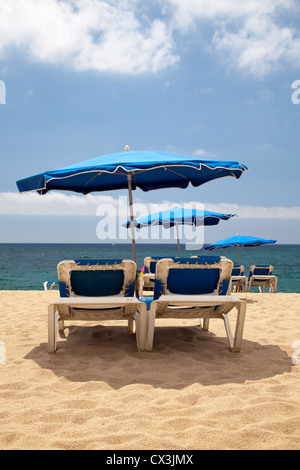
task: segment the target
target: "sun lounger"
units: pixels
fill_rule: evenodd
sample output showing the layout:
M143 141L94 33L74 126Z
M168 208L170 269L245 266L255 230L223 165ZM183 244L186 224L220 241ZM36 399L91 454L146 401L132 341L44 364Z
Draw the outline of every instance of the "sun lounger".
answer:
M155 324L156 318L203 318L203 329L208 330L210 318L221 318L224 322L231 352L240 352L241 346L246 308L246 302L233 295L226 295L228 289L224 290L225 295L219 294L223 283L230 280L233 265L232 261L222 257L203 257L192 259L161 259L156 266L156 272L154 296L149 312L147 340L146 349L152 352ZM228 318L228 314L235 306L238 312L235 333L235 337L232 334Z
M232 273L230 281L230 293L232 289L232 287L234 287L236 291L246 291L247 289L247 283L248 281L247 276L244 275L244 266L242 265L234 265L233 270L232 268Z
M277 276L272 274L273 270L274 269L272 265L251 265L250 270L248 281L248 289L249 293L252 286L258 286L260 291L264 292L266 286L270 292L276 293L278 280Z
M83 260L75 261L61 261L57 266L60 293L60 297L54 302L49 305L48 316L48 352L55 352L57 345L57 330L63 330L65 320L71 321L76 320L86 321L115 320L123 319L128 321L128 326L131 332L135 332L138 350L145 350L147 320L146 305L135 297L136 264L130 260ZM135 315L138 310L139 315Z

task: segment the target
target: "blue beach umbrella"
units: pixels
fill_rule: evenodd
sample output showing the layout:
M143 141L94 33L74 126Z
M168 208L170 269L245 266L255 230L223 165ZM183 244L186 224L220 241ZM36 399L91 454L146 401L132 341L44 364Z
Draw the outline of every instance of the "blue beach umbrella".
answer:
M239 247L242 246L247 247L251 247L260 246L266 244L271 244L276 243L276 240L272 240L254 237L252 236L241 236L237 234L237 235L229 238L220 240L206 247L205 246L205 250L211 251L211 250L231 247L236 246L238 247L238 252L239 264L240 262L240 258Z
M128 145L123 152L94 158L58 170L48 171L17 181L17 186L20 192L36 191L40 194L45 194L51 190L57 190L72 191L85 194L97 191L107 191L121 189L128 189L129 195L130 216L132 235L133 258L136 262L135 240L134 235L132 190L139 188L145 191L164 188L185 188L190 184L197 187L209 181L227 176L231 176L238 179L248 167L235 161L214 161L204 160L194 157L179 156L160 152L140 151L130 151Z
M177 234L178 255L180 258L180 251L178 227L179 225L200 226L200 225L209 226L217 225L220 220L228 220L237 214L225 214L196 209L175 207L168 210L155 213L149 215L136 220L134 220L134 226L139 229L145 227L162 226L165 228L176 226ZM128 228L130 227L131 222L127 221L124 226Z

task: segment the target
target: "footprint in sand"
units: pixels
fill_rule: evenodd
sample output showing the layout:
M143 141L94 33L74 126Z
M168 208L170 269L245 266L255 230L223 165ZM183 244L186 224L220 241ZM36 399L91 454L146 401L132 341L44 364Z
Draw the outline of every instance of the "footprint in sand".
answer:
M177 336L183 340L183 341L188 342L192 342L194 338L195 334L195 333L189 330L187 330L182 328L177 330Z

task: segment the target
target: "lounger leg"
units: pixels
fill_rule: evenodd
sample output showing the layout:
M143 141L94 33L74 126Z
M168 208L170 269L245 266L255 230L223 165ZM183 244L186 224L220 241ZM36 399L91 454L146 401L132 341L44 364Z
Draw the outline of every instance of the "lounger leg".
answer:
M56 308L55 304L50 304L48 308L48 352L53 354L56 350L57 346L57 341L58 319L59 315L57 311L56 313Z
M139 308L138 306L139 310L135 315L136 323L136 333L137 347L139 351L144 351L146 350L147 330L147 310L146 305L140 305Z
M64 329L64 320L59 320L58 323L58 329L59 331L63 331Z
M246 309L246 302L242 302L236 306L238 313L235 332L235 336L233 337L229 321L228 315L226 314L223 315L227 336L231 352L235 352L236 353L240 352L243 334L244 325Z
M204 318L203 321L203 327L202 325L203 330L208 331L209 331L209 318Z
M146 350L150 352L151 352L153 348L154 330L155 326L156 308L156 301L153 301L150 308L148 320L148 330L147 335Z
M128 329L130 333L134 334L136 331L135 322L133 318L130 318L128 321Z
M139 330L140 332L140 313L137 311L134 318L135 318L135 322L136 328L135 326L136 331L135 332L136 336L136 340L138 352L139 350L140 352Z
M246 310L246 302L242 302L236 306L238 313L234 339L233 337L229 321L228 315L226 314L223 315L228 341L229 341L230 349L232 352L236 353L240 352L243 334L244 325Z
M228 316L228 314L223 314L223 316L226 332L230 348L230 349L233 353L234 341L232 333Z
M233 352L240 352L243 335L244 326L246 311L246 302L243 301L239 304L238 309L238 314L235 333L234 344Z
M269 287L269 291L273 293L276 293L277 285L277 276L274 280L270 281Z

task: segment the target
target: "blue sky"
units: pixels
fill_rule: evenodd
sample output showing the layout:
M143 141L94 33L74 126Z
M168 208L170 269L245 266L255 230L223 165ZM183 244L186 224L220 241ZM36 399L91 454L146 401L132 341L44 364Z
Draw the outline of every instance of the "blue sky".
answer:
M126 192L99 193L91 199L71 194L48 195L44 197L18 195L15 181L46 170L51 170L104 154L122 151L127 143L134 150L156 150L185 155L199 155L204 159L236 160L247 165L249 169L240 179L226 178L195 188L134 193L135 202L144 204L201 202L207 209L238 213L239 217L207 230L205 242L211 242L237 233L277 239L279 243L299 243L300 223L299 179L300 169L300 2L295 0L245 0L185 0L116 1L84 0L0 0L0 79L5 86L5 104L0 104L1 167L0 178L0 242L97 242L96 229L98 221L97 207L108 202L116 206L119 196L126 196ZM0 102L4 103L3 86L0 90Z

